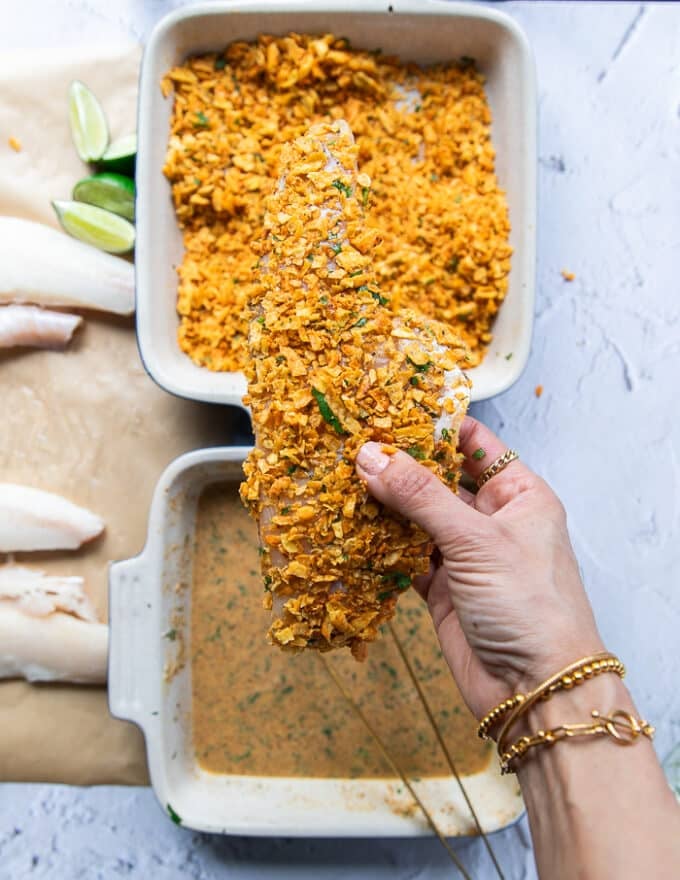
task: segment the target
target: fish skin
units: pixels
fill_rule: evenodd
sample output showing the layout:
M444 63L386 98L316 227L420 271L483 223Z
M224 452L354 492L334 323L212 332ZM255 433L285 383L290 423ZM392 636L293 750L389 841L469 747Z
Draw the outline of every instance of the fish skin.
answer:
M25 303L50 307L76 307L127 315L133 314L135 307L134 280L134 268L132 264L120 258L98 250L48 226L19 218L0 217L0 304Z
M88 510L78 506L58 495L35 488L9 483L0 483L0 553L10 553L26 551L76 549L86 542L98 536L104 529L104 521Z
M83 321L79 316L50 311L35 306L17 305L0 306L0 348L23 347L30 347L54 349L64 349L69 343L75 331Z
M0 678L24 678L30 681L65 681L87 684L100 684L106 682L107 674L109 628L107 624L86 622L66 613L56 612L43 617L35 617L20 610L13 601L0 600Z

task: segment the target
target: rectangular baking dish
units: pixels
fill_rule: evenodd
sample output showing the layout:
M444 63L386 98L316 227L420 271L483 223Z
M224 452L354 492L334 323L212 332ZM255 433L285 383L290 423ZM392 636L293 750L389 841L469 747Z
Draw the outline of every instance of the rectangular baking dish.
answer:
M235 492L242 475L242 462L249 450L241 446L194 451L175 460L166 470L157 485L151 507L147 544L140 556L113 564L110 569L110 611L109 702L112 715L135 722L145 735L151 783L161 806L179 816L183 825L202 831L251 835L354 837L420 836L432 833L420 813L411 809L412 801L399 780L319 779L214 775L199 768L192 744L191 710L192 706L190 629L193 534L197 502L203 488L213 482L234 482ZM523 808L514 776L501 777L494 760L485 771L466 777L464 783L486 831L497 830L518 818ZM418 783L417 790L447 836L473 834L473 823L458 786L451 778L431 778ZM253 614L262 614L259 595L252 597ZM175 629L172 640L163 635Z
M215 373L194 364L177 346L176 267L183 257L182 237L174 214L169 185L162 172L168 137L172 98L163 99L159 85L163 75L189 55L221 48L235 40L252 40L262 33L284 34L288 32L334 33L349 38L355 46L369 49L380 47L385 53L426 64L451 61L466 55L474 57L487 79L487 93L493 115L492 135L497 154L496 167L501 186L506 190L512 227L511 241L514 251L508 294L494 326L494 339L482 365L470 371L473 400L479 401L503 392L519 378L529 355L533 318L536 225L536 103L534 65L527 38L511 18L501 12L474 4L423 0L296 0L239 0L197 4L173 13L162 20L151 35L143 59L139 96L137 182L137 331L141 357L150 376L167 391L193 399L241 406L246 384L242 373Z

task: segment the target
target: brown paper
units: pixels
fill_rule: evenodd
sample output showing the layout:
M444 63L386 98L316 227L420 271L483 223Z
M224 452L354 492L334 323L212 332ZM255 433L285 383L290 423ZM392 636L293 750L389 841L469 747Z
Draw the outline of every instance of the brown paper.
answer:
M133 320L85 313L86 321L66 353L20 350L0 352L0 481L23 483L61 494L101 515L107 525L104 536L77 552L18 554L16 560L57 574L82 575L101 619L107 619L107 563L137 554L145 542L149 507L153 489L164 467L179 454L193 448L233 442L227 410L179 400L159 390L144 372L137 350ZM81 52L56 50L9 53L0 58L0 213L58 225L50 204L51 198L69 198L74 183L89 173L72 148L67 113L67 88L73 78L81 79L99 98L109 119L112 140L135 130L139 47L109 48ZM148 780L143 739L136 727L111 718L104 688L61 685L35 685L14 681L0 683L0 781L47 781L82 784L105 783L147 784ZM22 151L16 154L7 143L10 136L20 140Z

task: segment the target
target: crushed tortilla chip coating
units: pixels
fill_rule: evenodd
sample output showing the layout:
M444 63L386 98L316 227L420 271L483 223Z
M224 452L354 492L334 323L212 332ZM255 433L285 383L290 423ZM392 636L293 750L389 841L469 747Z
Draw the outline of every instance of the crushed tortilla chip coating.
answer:
M20 152L22 149L22 145L19 139L11 135L8 139L8 145L16 152Z
M254 42L234 42L222 53L197 56L168 72L161 85L164 96L174 92L171 131L164 170L171 183L176 214L183 231L185 254L178 270L179 345L197 364L216 371L242 371L247 361L248 300L262 292L253 242L260 239L265 200L275 186L282 147L304 133L312 122L345 118L356 136L361 174L357 181L382 241L372 258L377 280L390 292L391 308L411 307L452 327L470 349L471 367L480 362L491 339L491 325L507 291L511 252L507 203L494 174L495 155L490 135L491 117L484 91L484 78L469 62L422 68L376 52L354 50L335 36L289 35L284 37L261 36Z
M571 282L575 280L575 273L565 269L561 270L561 274L563 278L566 282Z
M268 200L263 224L269 236L263 250L260 292L251 302L247 404L251 408L256 445L245 463L241 497L259 523L267 606L274 613L268 636L273 644L288 650L348 648L360 659L380 628L393 615L399 593L409 587L413 576L428 570L432 544L427 535L410 522L386 510L368 494L353 465L358 449L368 440L378 441L393 454L400 447L421 461L454 490L457 486L462 458L457 451L458 430L469 400L469 383L458 364L470 362L467 349L448 327L404 309L396 316L377 282L372 256L380 234L365 222L362 190L356 168L359 149L345 120L318 124L283 150L281 181Z

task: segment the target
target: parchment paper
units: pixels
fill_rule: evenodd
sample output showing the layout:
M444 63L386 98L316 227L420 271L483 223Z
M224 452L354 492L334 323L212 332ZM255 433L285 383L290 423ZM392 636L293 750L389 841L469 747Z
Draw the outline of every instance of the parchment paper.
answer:
M181 401L158 389L144 372L137 350L133 321L89 314L75 341L65 353L19 350L0 353L0 481L24 483L59 493L99 514L108 526L102 538L75 553L18 555L17 560L57 573L81 575L103 621L107 617L107 562L137 554L144 545L151 494L162 469L177 455L192 448L233 442L229 410ZM67 89L72 79L80 79L96 93L105 108L113 139L134 131L140 48L128 47L6 53L0 60L0 214L24 217L59 227L49 201L53 198L69 198L74 182L90 173L79 159L71 142L67 116ZM47 781L82 784L105 783L147 784L148 780L143 739L136 727L113 719L108 711L105 689L60 685L35 685L16 681L0 683L0 781ZM21 141L22 151L16 154L7 143L11 136Z

